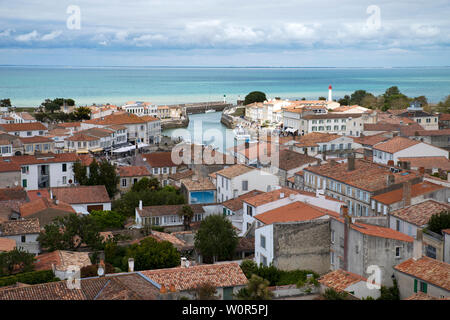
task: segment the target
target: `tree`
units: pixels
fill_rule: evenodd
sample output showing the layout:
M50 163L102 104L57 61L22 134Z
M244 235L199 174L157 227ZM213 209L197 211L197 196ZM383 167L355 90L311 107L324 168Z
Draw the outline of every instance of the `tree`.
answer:
M74 120L89 120L91 115L91 111L89 108L85 107L77 107L73 113Z
M132 191L137 192L138 192L146 190L160 190L161 186L158 179L156 178L150 178L144 177L133 185L131 189Z
M55 111L59 111L61 107L61 105L60 105L53 100L49 99L46 99L42 104L41 102L41 107L42 107L48 112L52 113L52 115Z
M318 100L326 100L326 98L322 96L318 97Z
M18 273L27 272L33 271L34 267L34 263L35 259L33 254L27 252L22 249L16 248L8 252L0 253L0 276L6 276Z
M355 92L351 94L350 100L350 104L353 105L360 105L362 104L362 100L367 96L370 95L374 96L372 94L367 92L364 90L356 90Z
M129 258L134 258L135 271L155 269L178 267L180 263L180 254L174 246L169 241L163 241L159 242L153 238L149 237L143 240L138 244L134 244L127 248L127 252L123 260L127 262Z
M350 103L350 97L349 95L345 95L344 97L338 100L338 103L342 105L349 105Z
M241 289L236 295L238 299L243 300L272 300L273 294L268 288L270 282L260 277L255 274L253 274L250 279L246 287Z
M374 95L370 94L368 94L362 99L360 105L363 107L373 109L377 106L377 99Z
M75 105L75 101L74 100L69 98L70 99L60 98L56 98L52 101L56 104L60 106L63 106L65 104L68 106L73 106Z
M396 279L393 279L393 285L394 286L390 287L381 286L380 291L380 297L376 300L400 300L400 296L398 287Z
M9 107L7 108L11 107L11 102L9 98L5 99L1 99L0 102L0 107Z
M227 218L222 215L210 215L201 222L199 229L195 235L195 248L207 259L211 259L218 258L219 260L232 258L238 242L238 238L235 230L231 222Z
M258 91L253 91L246 95L244 102L244 105L247 105L256 102L263 102L267 100L266 95L264 92Z
M87 185L88 180L87 175L87 167L83 165L82 165L80 161L78 161L74 163L73 167L74 177L77 182L82 185Z
M194 215L194 213L191 206L187 205L183 205L181 209L179 213L178 213L180 217L183 217L183 222L185 232L186 231L190 229L190 224Z
M258 266L254 260L251 260L247 259L243 261L242 262L240 266L247 279L250 279L251 275L257 273L258 269Z
M41 247L49 251L60 250L78 250L84 242L91 249L103 249L102 239L99 233L100 229L93 218L88 215L83 215L79 216L75 214L71 214L67 216L55 218L52 223L46 225L38 237L39 242Z
M89 177L87 174L87 168L78 162L74 164L73 169L74 174L76 181L82 185L104 185L108 193L111 198L117 193L118 189L118 185L120 178L117 174L115 165L110 163L104 159L100 164L94 159L89 166Z
M448 95L444 101L439 102L439 103L437 107L437 111L443 113L450 113L450 95Z
M90 213L90 216L102 231L104 230L113 229L119 229L123 228L126 218L125 216L116 211L111 211L107 210L103 211L97 211L95 210Z
M427 229L431 230L433 232L440 234L442 230L450 228L450 211L446 210L432 216L431 217L428 223L428 225Z
M348 293L344 291L337 291L331 288L327 288L323 294L323 297L327 300L347 300L348 296Z
M108 194L111 198L118 192L118 185L120 178L117 174L116 167L116 166L112 164L105 160L103 160L100 164L99 170L100 174L99 184L105 186L107 190Z
M219 298L215 295L216 291L216 288L212 283L208 282L204 282L196 286L195 290L196 299L199 300L216 300Z

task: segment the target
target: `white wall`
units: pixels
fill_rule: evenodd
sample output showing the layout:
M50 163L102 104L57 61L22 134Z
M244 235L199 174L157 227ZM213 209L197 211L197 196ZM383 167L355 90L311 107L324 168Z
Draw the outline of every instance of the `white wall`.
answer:
M264 255L267 259L267 265L271 264L273 260L273 224L265 225L261 227L255 229L255 261L258 265L262 263L262 259L261 255ZM260 239L262 234L266 239L266 248L261 247Z

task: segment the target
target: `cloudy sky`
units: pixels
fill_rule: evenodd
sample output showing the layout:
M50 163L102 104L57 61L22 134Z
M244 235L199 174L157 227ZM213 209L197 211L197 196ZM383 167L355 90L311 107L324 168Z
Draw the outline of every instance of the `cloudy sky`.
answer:
M450 0L389 0L341 0L337 1L317 0L189 0L38 0L0 0L0 64L42 65L123 66L293 66L315 67L324 66L349 67L410 66L450 66Z

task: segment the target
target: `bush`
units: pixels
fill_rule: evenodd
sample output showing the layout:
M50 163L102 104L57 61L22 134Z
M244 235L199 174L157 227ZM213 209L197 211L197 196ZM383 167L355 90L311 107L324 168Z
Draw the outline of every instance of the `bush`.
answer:
M326 289L323 295L323 297L327 300L347 300L348 294L347 292L343 291L339 292L334 290L334 289L329 288L327 289Z
M398 288L396 279L393 279L393 285L394 286L390 287L381 286L381 291L380 289L381 294L379 298L376 300L400 300L399 290Z
M36 284L60 281L60 278L55 277L52 270L45 270L43 271L36 271L17 274L12 276L2 277L0 279L0 287L12 285L16 284L18 282L33 285L31 284Z
M94 277L98 276L98 264L95 264L87 266L81 268L80 273L81 278ZM109 263L106 262L105 265L105 274L115 273L115 268Z

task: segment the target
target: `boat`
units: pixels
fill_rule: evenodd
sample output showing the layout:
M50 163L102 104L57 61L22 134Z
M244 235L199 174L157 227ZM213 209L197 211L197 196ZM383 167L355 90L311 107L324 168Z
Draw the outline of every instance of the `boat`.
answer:
M207 113L217 112L213 109L209 109L205 111L205 115Z

